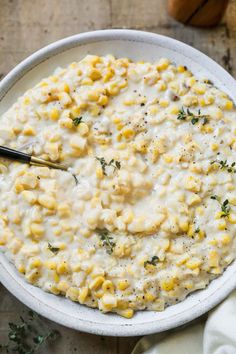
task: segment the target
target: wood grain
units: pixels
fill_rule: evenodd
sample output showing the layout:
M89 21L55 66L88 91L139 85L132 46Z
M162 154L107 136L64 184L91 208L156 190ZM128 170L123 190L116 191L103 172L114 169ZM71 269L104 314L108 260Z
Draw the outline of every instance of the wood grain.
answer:
M166 10L166 0L39 0L35 1L29 0L0 0L0 78L5 75L18 63L36 50L55 40L81 32L107 28L132 28L164 34L183 41L199 49L214 59L233 75L236 75L236 0L231 0L227 13L222 23L214 29L202 29L187 27L177 22L168 16ZM50 326L58 329L63 336L54 346L43 349L42 354L130 354L138 338L116 338L95 336L74 331L50 322ZM8 321L16 322L20 315L28 310L0 285L0 343L4 343L8 331Z

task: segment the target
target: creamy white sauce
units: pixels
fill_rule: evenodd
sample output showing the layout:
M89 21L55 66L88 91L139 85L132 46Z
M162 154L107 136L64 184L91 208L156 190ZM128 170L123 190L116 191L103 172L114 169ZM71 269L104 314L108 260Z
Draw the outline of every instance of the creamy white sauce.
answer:
M0 189L1 193L0 242L1 248L27 280L46 291L67 296L71 299L106 312L113 311L130 318L137 309L160 310L185 298L188 293L206 287L210 280L219 275L235 257L236 200L234 167L236 144L236 132L235 109L230 99L215 87L197 79L187 70L170 63L166 58L156 63L133 63L125 59L116 59L111 56L102 57L89 56L78 63L73 63L66 69L57 69L54 74L23 95L1 118L0 134L1 144L26 151L35 155L68 165L68 172L20 164L4 160L0 165ZM74 173L79 183L75 184ZM74 119L80 120L76 126Z

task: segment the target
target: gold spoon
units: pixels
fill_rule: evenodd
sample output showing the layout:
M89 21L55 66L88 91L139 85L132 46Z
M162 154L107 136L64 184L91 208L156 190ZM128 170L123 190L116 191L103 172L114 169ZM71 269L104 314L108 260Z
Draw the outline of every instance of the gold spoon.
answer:
M1 146L0 147L0 157L2 157L10 159L21 162L27 163L33 165L47 166L53 168L58 169L65 170L69 169L66 166L49 161L39 158L32 156L29 154L19 151L7 147Z

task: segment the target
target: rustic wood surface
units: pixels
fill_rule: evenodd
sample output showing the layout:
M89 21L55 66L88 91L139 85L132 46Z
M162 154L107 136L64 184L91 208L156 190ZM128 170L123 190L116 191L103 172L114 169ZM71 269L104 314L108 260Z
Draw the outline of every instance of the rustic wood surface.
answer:
M231 0L227 13L221 24L215 28L209 29L199 29L183 26L167 16L165 0L39 0L35 1L29 0L0 0L0 79L5 75L19 62L33 52L49 43L64 37L81 32L109 28L128 28L145 30L170 36L185 42L199 49L214 59L229 71L232 75L236 75L236 0ZM101 337L77 332L50 322L50 326L59 330L62 336L54 345L43 350L43 354L91 354L129 354L139 338L121 338ZM17 322L20 314L28 312L26 308L0 285L0 344L4 343L7 337L9 321Z

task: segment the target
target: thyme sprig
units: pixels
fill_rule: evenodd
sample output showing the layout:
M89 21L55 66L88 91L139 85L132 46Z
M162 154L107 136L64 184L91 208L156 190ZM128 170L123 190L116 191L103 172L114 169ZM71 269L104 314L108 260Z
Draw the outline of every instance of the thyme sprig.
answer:
M194 125L199 122L200 119L202 119L202 125L204 125L208 123L209 121L209 117L211 116L207 115L201 114L201 110L199 108L198 113L194 113L189 110L189 108L187 108L185 112L184 107L182 107L179 111L178 116L177 114L177 119L185 121L186 119L190 119L192 124Z
M146 268L147 265L151 265L156 266L159 260L160 259L156 256L154 256L150 259L152 260L148 260L144 262L144 267Z
M52 253L57 254L60 250L60 248L52 246L49 242L48 244L48 248Z
M115 243L113 240L113 238L109 235L109 231L106 229L97 229L96 231L99 235L102 241L103 246L105 247L108 254L111 255L116 244Z
M25 354L34 354L45 344L49 341L55 341L61 334L56 330L52 330L48 328L44 328L42 333L42 323L39 323L40 317L32 311L29 311L27 319L25 319L20 315L20 322L16 324L11 322L9 324L8 343L4 345L0 345L0 352L12 354L12 353ZM40 328L40 333L37 328Z
M236 167L235 169L236 162L231 163L233 164L228 164L227 159L225 160L215 160L211 162L211 166L213 164L218 164L222 170L227 170L227 172L232 173L236 173Z
M210 197L211 199L215 200L220 204L221 208L221 216L219 217L228 217L230 213L231 207L229 204L229 200L228 199L224 200L224 201L222 204L220 198L216 195L214 195Z
M106 168L107 166L111 166L113 167L113 171L114 173L116 169L120 169L121 167L121 163L119 161L112 159L111 158L110 162L106 162L105 158L103 157L95 157L96 160L100 162L102 169L103 173L106 177L107 173L106 172Z

